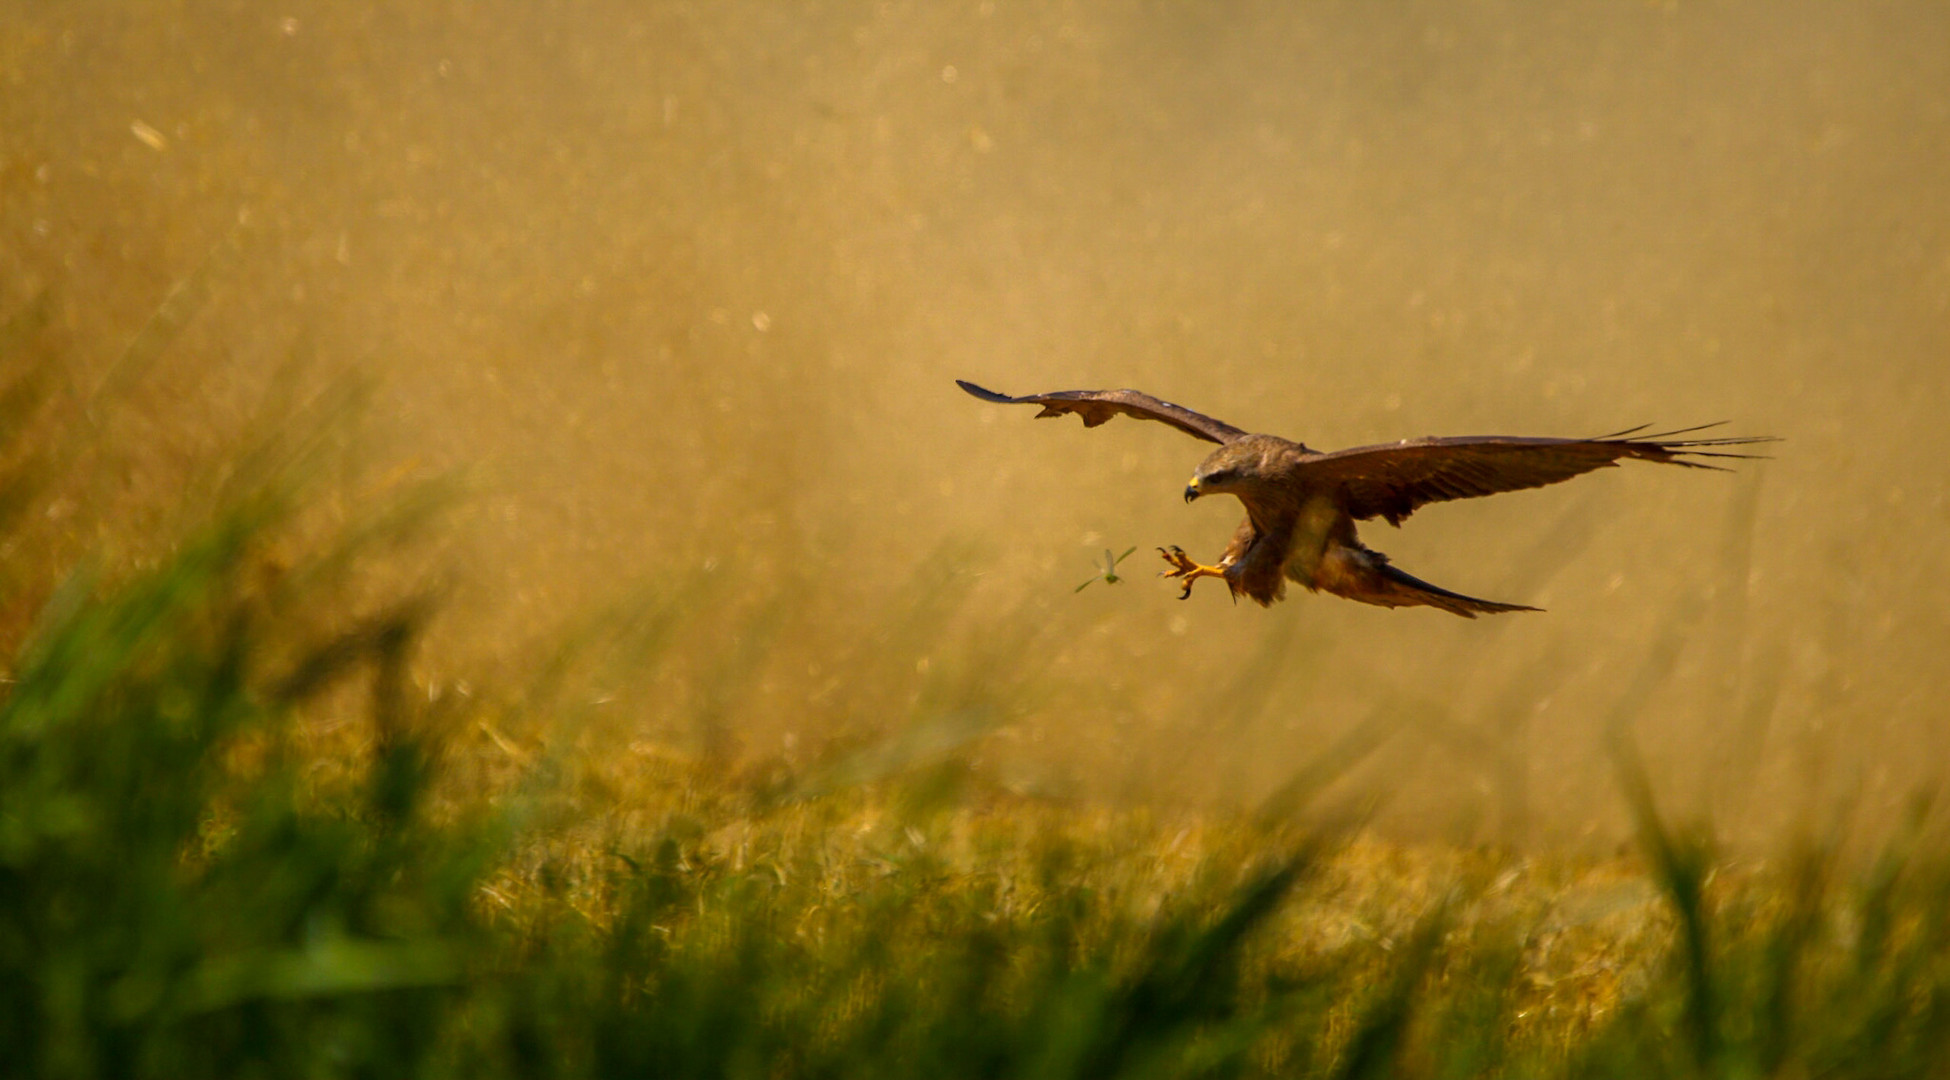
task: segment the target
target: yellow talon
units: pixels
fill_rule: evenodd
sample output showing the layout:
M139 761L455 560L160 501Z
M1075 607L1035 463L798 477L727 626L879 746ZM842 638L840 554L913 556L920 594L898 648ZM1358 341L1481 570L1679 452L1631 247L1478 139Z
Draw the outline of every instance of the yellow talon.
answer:
M1173 569L1159 572L1161 577L1172 578L1184 578L1180 599L1188 598L1195 580L1202 577L1224 577L1224 569L1198 564L1185 553L1182 548L1173 545L1167 548L1163 547L1158 549L1161 555Z

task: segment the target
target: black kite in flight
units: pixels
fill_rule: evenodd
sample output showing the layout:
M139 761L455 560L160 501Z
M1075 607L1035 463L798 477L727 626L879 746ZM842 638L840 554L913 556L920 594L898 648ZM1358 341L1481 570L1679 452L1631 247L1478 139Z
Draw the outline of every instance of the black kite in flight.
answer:
M1133 390L1067 391L1012 398L957 379L963 390L985 401L1040 405L1039 418L1075 413L1091 428L1118 414L1159 421L1220 447L1199 464L1184 493L1187 502L1208 494L1234 494L1246 507L1246 517L1215 567L1198 564L1176 546L1158 549L1172 567L1163 576L1183 578L1183 599L1199 577L1221 577L1233 592L1267 606L1283 597L1286 580L1354 600L1387 607L1428 605L1462 616L1539 609L1472 598L1436 587L1393 567L1385 555L1367 548L1357 538L1355 522L1379 517L1397 526L1422 504L1544 486L1631 458L1696 468L1719 468L1693 458L1751 458L1723 448L1773 441L1770 437L1673 439L1701 428L1640 436L1641 427L1594 439L1489 436L1433 437L1324 453L1276 436L1253 433Z

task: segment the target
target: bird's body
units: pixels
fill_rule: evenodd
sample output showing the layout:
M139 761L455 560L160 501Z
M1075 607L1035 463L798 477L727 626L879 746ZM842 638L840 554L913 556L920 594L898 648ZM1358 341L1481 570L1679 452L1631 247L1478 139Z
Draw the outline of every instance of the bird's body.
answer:
M1472 619L1478 614L1537 609L1467 597L1423 582L1393 567L1386 556L1361 544L1355 522L1379 517L1397 526L1423 503L1543 486L1630 458L1698 468L1715 468L1692 457L1750 457L1724 448L1771 440L1763 438L1672 439L1697 429L1644 436L1636 429L1593 440L1488 436L1429 438L1323 453L1278 436L1254 434L1133 390L1075 391L1011 398L959 380L962 389L985 401L1040 404L1043 417L1075 412L1092 428L1119 414L1160 421L1220 446L1199 465L1185 491L1187 502L1209 494L1234 494L1245 506L1246 516L1216 566L1199 565L1177 547L1159 549L1172 568L1165 575L1183 579L1185 597L1200 576L1222 577L1232 592L1267 606L1284 596L1286 582L1385 607L1430 606Z

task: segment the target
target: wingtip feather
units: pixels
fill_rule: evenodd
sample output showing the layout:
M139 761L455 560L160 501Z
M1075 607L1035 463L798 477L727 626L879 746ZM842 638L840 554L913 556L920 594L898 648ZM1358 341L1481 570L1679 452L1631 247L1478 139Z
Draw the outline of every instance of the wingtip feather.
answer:
M969 394L983 400L998 403L1010 403L1014 400L1007 395L992 391L962 379L955 379L957 385Z

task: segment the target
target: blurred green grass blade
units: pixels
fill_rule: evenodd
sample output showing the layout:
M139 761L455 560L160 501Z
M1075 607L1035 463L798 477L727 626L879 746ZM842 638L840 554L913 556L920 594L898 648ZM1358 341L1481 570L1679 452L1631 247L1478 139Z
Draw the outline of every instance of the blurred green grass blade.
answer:
M1704 838L1675 834L1661 819L1648 775L1629 739L1629 733L1620 727L1614 728L1613 757L1619 781L1636 824L1641 844L1655 876L1665 891L1680 926L1681 965L1685 991L1685 1027L1695 1066L1703 1071L1713 1068L1719 1060L1721 1041L1718 989L1713 964L1709 916L1705 904L1705 886L1710 867L1710 855Z
M300 948L205 959L173 986L127 980L113 988L110 999L117 1014L130 1020L153 1008L162 1008L177 1017L233 1008L254 1001L295 1001L371 993L402 988L450 985L462 979L464 952L454 944L432 940L383 942L334 937Z
M811 797L851 787L888 780L941 761L961 751L994 730L995 709L976 705L935 717L924 718L809 773L794 785L794 792L801 797Z
M1264 826L1290 820L1307 808L1335 782L1347 775L1386 744L1398 732L1420 717L1429 715L1426 703L1391 698L1377 704L1367 715L1294 773L1262 801L1254 812L1254 819Z
M126 392L146 376L158 358L174 344L192 319L209 303L221 278L232 271L240 259L243 223L234 224L221 239L212 244L189 274L177 280L98 381L85 401L85 416L98 428L102 423L99 405Z
M1077 1062L1075 1076L1119 1076L1131 1068L1142 1074L1155 1055L1173 1045L1191 1026L1227 1021L1241 1010L1236 981L1240 954L1249 935L1264 924L1313 865L1313 849L1305 849L1243 885L1215 920L1199 930L1181 923L1166 923L1150 941L1148 958L1137 974L1103 1003L1096 1031Z
M1435 912L1424 918L1412 935L1384 989L1368 1005L1357 1024L1337 1068L1331 1074L1334 1080L1365 1080L1396 1075L1397 1064L1405 1048L1410 1022L1415 1013L1418 991L1428 976L1449 921L1449 902L1445 899Z

